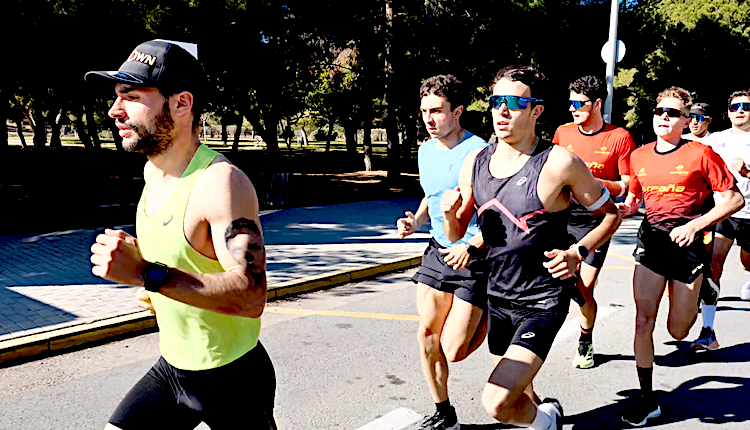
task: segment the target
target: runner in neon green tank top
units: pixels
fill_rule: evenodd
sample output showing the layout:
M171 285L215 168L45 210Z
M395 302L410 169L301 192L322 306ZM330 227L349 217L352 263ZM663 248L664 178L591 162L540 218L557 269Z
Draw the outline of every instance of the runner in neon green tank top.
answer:
M115 282L142 287L138 294L139 305L155 312L160 331L161 358L124 398L109 420L107 429L192 429L204 421L212 430L237 428L276 429L273 414L275 378L271 361L258 339L266 294L265 253L256 193L247 176L218 153L200 143L197 125L200 117L201 88L206 79L195 56L175 42L151 41L139 45L117 72L90 72L86 77L101 76L115 81L116 100L108 113L117 124L125 150L147 154L148 160L144 172L145 186L137 211L137 239L122 231L106 230L92 247L93 274Z

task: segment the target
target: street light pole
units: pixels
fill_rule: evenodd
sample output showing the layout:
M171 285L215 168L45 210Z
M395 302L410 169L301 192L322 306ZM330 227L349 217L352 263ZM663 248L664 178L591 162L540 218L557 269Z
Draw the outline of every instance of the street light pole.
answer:
M611 57L607 63L606 79L608 95L604 108L603 118L606 122L611 123L611 118L613 94L613 88L615 68L618 58L617 28L618 24L619 0L611 0L611 13L610 20L609 43L612 47L611 53Z

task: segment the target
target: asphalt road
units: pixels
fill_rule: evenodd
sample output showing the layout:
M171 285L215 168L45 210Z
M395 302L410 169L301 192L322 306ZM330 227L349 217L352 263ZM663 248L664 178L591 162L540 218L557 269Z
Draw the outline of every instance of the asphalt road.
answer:
M415 287L409 280L412 271L310 294L295 299L271 303L264 316L261 338L276 367L277 383L276 417L281 430L336 429L416 429L415 417L431 412L434 408L420 371L416 339ZM541 397L557 397L566 411L565 429L622 428L618 418L638 386L632 349L635 311L632 296L632 253L637 220L626 220L615 238L596 291L601 313L594 333L597 367L580 371L571 367L578 331L575 315L572 311L535 383ZM0 369L0 429L101 429L118 401L158 358L157 334L150 334ZM663 300L655 333L656 363L653 386L660 396L663 415L652 423L655 427L671 429L713 429L720 423L722 429L750 428L750 410L745 405L750 396L750 347L747 331L750 303L738 300L740 285L749 277L740 270L737 248L733 248L727 263L716 326L721 349L712 352L688 353L689 342L673 342L666 330L667 300ZM451 367L450 392L464 430L499 429L485 413L480 403L482 388L491 370L490 357L485 344L468 359ZM231 389L244 396L244 387L217 386L217 390ZM701 327L697 323L687 340L696 338Z

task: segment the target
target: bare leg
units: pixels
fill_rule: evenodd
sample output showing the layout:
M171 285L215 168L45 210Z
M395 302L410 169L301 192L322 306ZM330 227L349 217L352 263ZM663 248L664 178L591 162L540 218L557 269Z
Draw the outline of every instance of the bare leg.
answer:
M579 308L579 322L581 327L585 329L591 329L594 325L597 313L598 307L594 297L594 289L600 270L585 263L581 263L580 275L577 282L577 287L581 293L585 301L585 305Z
M420 319L417 336L420 347L420 354L423 373L429 389L435 403L439 403L448 399L448 391L447 387L448 377L448 367L447 360L441 346L441 337L444 325L450 311L453 300L453 294L442 292L424 284L417 283L417 306Z
M649 368L653 367L654 348L653 343L653 332L659 304L666 285L666 279L662 276L641 265L636 263L634 272L633 285L634 296L637 312L634 348L636 367Z
M463 360L482 344L487 334L487 320L486 313L481 309L461 299L454 297L449 313L443 327L441 343L443 352L449 362L457 362Z
M500 422L523 426L529 426L537 415L537 407L529 393L530 389L533 395L532 381L543 363L541 359L527 349L517 345L511 345L503 357L493 358L497 363L485 387L482 397L482 401L486 411L492 417Z

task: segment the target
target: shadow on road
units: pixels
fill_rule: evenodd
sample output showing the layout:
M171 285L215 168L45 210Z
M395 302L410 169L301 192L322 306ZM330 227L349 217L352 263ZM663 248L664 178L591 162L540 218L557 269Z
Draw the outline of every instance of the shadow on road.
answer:
M656 426L696 419L703 423L720 424L750 421L750 410L746 406L746 401L750 395L750 379L737 377L704 376L688 381L669 392L657 391L662 413L661 417L649 421L646 427ZM631 427L621 421L621 415L639 393L638 390L628 390L617 393L624 397L613 404L582 413L566 417L565 424L573 424L573 430L600 429L618 429Z

